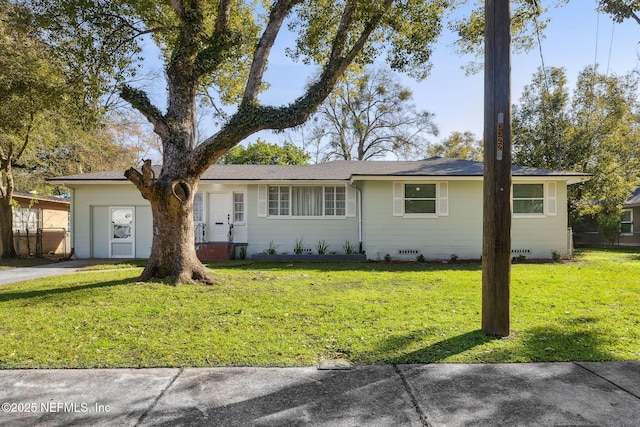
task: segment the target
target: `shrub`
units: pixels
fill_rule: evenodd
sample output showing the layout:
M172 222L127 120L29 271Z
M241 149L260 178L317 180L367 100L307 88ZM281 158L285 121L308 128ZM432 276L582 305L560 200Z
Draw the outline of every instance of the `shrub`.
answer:
M391 255L387 253L384 255L384 259L386 262L390 262L392 259Z
M416 258L417 261L422 263L425 262L426 262L426 260L424 256L425 255L419 254Z
M317 243L316 247L316 250L319 255L327 254L328 246L325 241L325 240L321 240Z
M274 245L273 241L270 241L269 246L265 251L266 254L270 254L273 255L277 254L277 246L274 246Z
M560 261L562 259L562 255L560 251L556 250L551 250L552 260L556 261Z
M302 238L298 239L296 239L296 242L294 248L294 253L298 255L300 255L304 253L304 249L303 242Z
M450 261L452 262L456 262L458 258L458 257L455 253L450 255Z
M343 247L345 254L351 254L355 253L355 246L354 248L348 240L345 243L345 245Z

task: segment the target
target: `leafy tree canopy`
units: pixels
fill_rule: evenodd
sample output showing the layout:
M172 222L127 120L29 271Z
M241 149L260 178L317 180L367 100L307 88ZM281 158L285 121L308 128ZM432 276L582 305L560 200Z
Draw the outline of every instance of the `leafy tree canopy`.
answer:
M245 164L268 165L307 165L311 156L302 149L290 142L285 142L281 145L268 143L259 139L254 143L248 144L246 148L240 145L233 148L226 153L220 161L224 164Z
M427 151L430 156L437 156L470 160L478 161L482 161L483 157L483 148L480 140L470 131L460 132L451 132L449 136L439 143L429 146Z
M637 98L638 78L632 74L623 76L603 75L591 66L584 69L578 76L576 87L571 96L567 87L564 69L550 68L535 74L532 83L525 87L519 105L514 107L513 122L513 162L520 165L553 169L563 169L593 174L592 179L580 186L571 186L570 205L582 213L597 215L601 213L618 214L624 203L631 193L640 183L640 148L637 142L640 138L640 104Z

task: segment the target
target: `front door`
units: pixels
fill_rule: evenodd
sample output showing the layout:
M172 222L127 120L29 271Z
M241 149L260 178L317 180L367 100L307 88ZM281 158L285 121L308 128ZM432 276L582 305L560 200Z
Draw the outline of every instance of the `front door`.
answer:
M110 210L110 219L111 223L109 245L109 256L113 258L133 258L135 254L134 211L134 207L112 207Z
M209 194L209 212L210 220L208 221L209 225L208 235L211 236L211 241L216 242L224 242L228 241L229 223L232 214L231 209L231 194Z

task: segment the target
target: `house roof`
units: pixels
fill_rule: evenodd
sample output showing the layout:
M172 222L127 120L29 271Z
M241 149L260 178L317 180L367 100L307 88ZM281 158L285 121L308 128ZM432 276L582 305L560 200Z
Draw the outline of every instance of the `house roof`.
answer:
M70 200L67 198L52 196L48 196L40 195L36 193L30 193L14 191L12 195L13 199L22 200L26 200L43 201L65 205L70 205Z
M202 181L288 181L305 180L340 181L359 180L367 178L384 177L483 177L484 163L480 162L439 157L415 161L343 161L339 160L307 166L275 165L212 165L201 177ZM586 180L590 175L582 173L512 166L512 175L522 177L552 177L574 182ZM127 181L122 170L115 171L66 176L52 179L51 181L62 183L97 182L108 182ZM154 170L159 174L161 166L154 166Z
M625 207L640 207L640 187L638 187L630 197L626 200Z

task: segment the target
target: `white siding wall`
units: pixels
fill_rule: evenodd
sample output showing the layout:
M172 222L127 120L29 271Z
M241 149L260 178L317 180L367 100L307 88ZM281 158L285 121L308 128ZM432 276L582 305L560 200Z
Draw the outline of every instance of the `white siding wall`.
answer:
M76 185L73 194L74 213L73 236L73 246L75 250L75 254L78 258L103 257L109 257L109 218L108 207L113 206L131 206L135 208L136 257L143 258L149 257L152 237L152 219L150 206L148 202L142 198L138 190L131 184L106 184L102 185Z
M364 246L369 259L382 259L387 252L394 259L415 259L417 255L413 253L400 253L400 251L415 251L429 259L449 259L452 253L462 258L480 258L482 243L482 182L449 181L448 186L448 215L435 218L407 218L400 216L393 216L393 181L370 181L363 184L362 199L364 218Z
M416 259L416 253L421 254L427 259L449 259L451 255L455 254L462 259L479 259L482 253L482 209L483 201L481 181L448 181L448 215L431 218L409 218L393 215L393 181L370 181L364 183L362 188L363 232L364 248L369 259L382 259L387 252L394 259ZM558 181L556 198L557 214L553 216L533 217L514 217L512 223L512 248L528 258L551 258L551 251L556 250L567 256L567 241L566 184Z
M271 240L279 253L286 253L293 254L296 239L302 239L305 247L310 249L316 254L315 248L320 240L324 240L329 247L328 252L344 253L343 248L347 240L357 251L358 243L358 226L357 217L330 219L284 219L271 217L258 217L258 185L248 185L247 212L248 222L248 240L247 255L263 252L268 248Z
M482 181L448 181L448 215L435 218L408 218L393 215L393 181L367 181L360 184L362 195L363 243L368 259L382 259L387 252L395 259L414 259L419 253L430 259L449 259L452 253L461 258L480 258L482 245ZM144 258L149 256L152 238L152 222L150 204L143 199L132 184L76 185L74 195L73 247L78 258L108 257L109 229L108 206L133 206L136 210L136 257ZM343 252L343 246L348 240L356 249L359 243L358 228L359 216L334 219L286 219L258 217L258 185L224 188L223 190L246 191L245 204L246 224L236 229L236 242L248 241L248 255L264 252L272 240L279 253L292 253L297 239L302 238L306 248L314 250L319 240L324 240L329 246L329 251ZM567 241L566 184L557 182L557 215L540 217L514 217L512 225L512 249L519 251L528 258L550 258L553 250L560 251L563 256L567 256ZM199 191L216 192L223 189L202 185Z
M515 256L522 254L528 258L552 258L552 251L557 251L561 253L563 257L568 257L568 234L567 199L567 185L563 182L557 182L556 189L556 215L552 215L540 217L520 217L516 214L512 219L512 250ZM549 190L545 188L545 193Z

